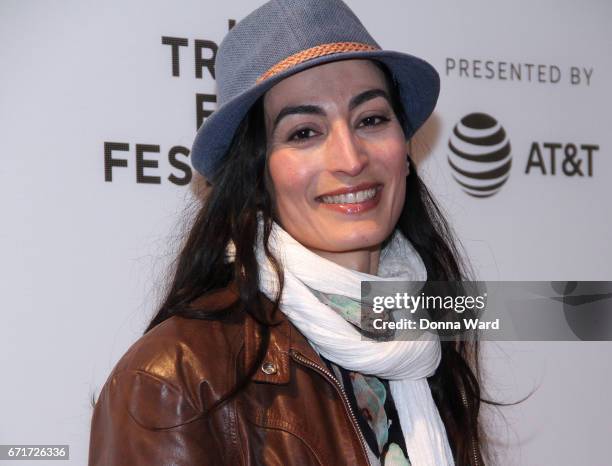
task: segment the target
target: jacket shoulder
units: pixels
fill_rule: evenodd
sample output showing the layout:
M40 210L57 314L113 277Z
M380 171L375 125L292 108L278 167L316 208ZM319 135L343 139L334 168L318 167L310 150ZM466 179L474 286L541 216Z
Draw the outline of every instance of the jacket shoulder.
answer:
M173 316L152 329L136 341L127 351L117 364L114 371L135 370L146 372L152 375L172 381L180 377L185 370L191 375L207 375L211 372L215 372L218 365L227 359L231 359L240 350L243 334L243 316L229 320L206 320Z
M235 381L237 357L243 344L243 316L236 316L227 320L206 320L173 316L152 329L135 342L117 363L100 394L100 400L105 399L120 409L128 410L132 418L142 425L151 428L166 428L178 425L198 416L217 400L227 393Z

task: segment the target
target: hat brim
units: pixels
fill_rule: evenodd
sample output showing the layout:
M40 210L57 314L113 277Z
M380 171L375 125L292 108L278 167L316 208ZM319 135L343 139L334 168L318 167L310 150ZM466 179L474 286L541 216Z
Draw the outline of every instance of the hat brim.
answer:
M200 127L196 134L190 155L192 166L205 177L210 179L218 169L231 143L237 128L256 100L276 84L286 78L303 70L325 63L349 59L375 59L387 65L398 84L400 97L407 119L403 129L407 139L411 137L429 117L434 109L440 92L440 78L435 68L425 61L409 54L394 51L374 50L339 53L322 56L299 64L259 83L225 103L212 113Z

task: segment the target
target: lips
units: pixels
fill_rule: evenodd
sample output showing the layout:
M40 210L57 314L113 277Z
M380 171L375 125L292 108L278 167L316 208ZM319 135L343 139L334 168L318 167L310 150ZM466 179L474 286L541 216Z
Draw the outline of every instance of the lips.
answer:
M321 194L316 199L321 202L322 197L327 196L333 196L357 192L374 188L382 187L381 183L368 182L364 182L354 186L341 188Z
M379 183L362 183L355 186L342 188L329 192L316 198L319 203L325 208L338 212L351 215L361 213L375 208L380 202L383 185Z

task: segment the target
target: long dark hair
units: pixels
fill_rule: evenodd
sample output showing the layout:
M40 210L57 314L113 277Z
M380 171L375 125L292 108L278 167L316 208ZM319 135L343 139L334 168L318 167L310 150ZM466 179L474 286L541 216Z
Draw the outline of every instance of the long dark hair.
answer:
M258 265L253 248L257 230L257 212L261 212L264 219L264 241L266 255L275 266L282 289L283 277L281 268L267 247L274 214L273 203L266 187L266 147L263 106L261 97L249 111L236 132L223 164L209 181L201 207L194 220L171 271L171 278L161 304L147 331L174 315L200 319L222 319L230 312L248 312L260 325L263 338L256 360L232 391L207 411L214 409L238 394L248 383L265 356L269 338L269 329L274 323L274 313L278 311L280 292L273 302L273 313L266 312L258 285ZM432 394L446 428L457 466L483 465L486 455L486 441L479 426L481 402L499 404L481 398L478 339L442 341L442 359L434 375L428 379ZM418 175L416 166L409 156L410 170L407 180L405 203L396 227L409 239L424 261L429 281L459 281L468 278L468 271L460 257L451 229L434 199ZM240 305L229 310L206 310L194 305L200 296L225 287L232 281L236 284ZM383 70L390 91L393 108L404 128L410 127L399 97L399 88L385 65L374 62ZM226 263L224 259L225 248L230 239L237 246L234 263Z

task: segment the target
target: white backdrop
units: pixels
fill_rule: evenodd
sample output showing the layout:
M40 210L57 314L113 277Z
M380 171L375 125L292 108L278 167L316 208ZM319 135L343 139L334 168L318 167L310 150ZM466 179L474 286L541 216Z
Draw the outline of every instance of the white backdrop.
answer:
M239 20L263 1L163 1L101 2L0 0L0 196L3 216L0 232L0 290L3 301L0 329L0 444L70 444L72 465L86 464L92 394L97 394L116 361L143 330L154 309L192 193L193 185L177 185L167 178L185 174L168 161L173 146L190 148L196 129L196 94L214 94L214 80L205 68L201 79L195 76L196 39L220 43L231 19ZM422 173L448 214L480 278L490 280L612 280L610 177L612 172L610 123L612 63L612 5L604 0L573 1L436 1L424 2L351 0L347 1L382 46L411 53L429 60L441 74L442 90L437 111L416 138L415 149ZM611 342L518 342L484 344L489 393L504 402L519 398L538 387L532 398L491 418L495 446L501 465L610 465L608 442L612 436ZM448 162L448 142L454 126L468 113L486 112L504 127L511 145L512 165L508 180L495 195L481 199L467 195L456 182ZM564 151L573 146L592 145L589 177L587 152L578 150L583 176L563 173ZM105 181L105 145L122 142L126 151L112 151L112 158L127 160L127 167L112 167L112 181ZM159 183L137 183L137 145L149 145L142 157L151 161L142 174L159 177ZM179 76L172 76L171 46L162 44L162 37L187 39L178 56ZM526 170L535 145L541 149L546 175L537 167ZM559 144L555 175L551 174L549 143Z

